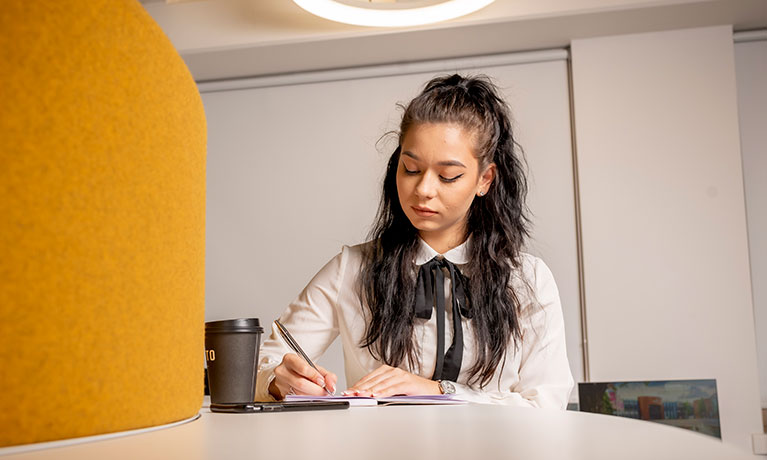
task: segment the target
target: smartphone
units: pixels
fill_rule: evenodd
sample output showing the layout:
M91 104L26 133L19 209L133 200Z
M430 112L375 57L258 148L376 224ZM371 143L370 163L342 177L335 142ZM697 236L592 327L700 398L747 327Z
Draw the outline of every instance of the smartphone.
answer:
M295 411L324 410L345 409L349 408L349 401L286 401L284 402L263 402L241 403L218 403L220 404L212 403L210 407L211 412L230 413L255 413L278 412Z

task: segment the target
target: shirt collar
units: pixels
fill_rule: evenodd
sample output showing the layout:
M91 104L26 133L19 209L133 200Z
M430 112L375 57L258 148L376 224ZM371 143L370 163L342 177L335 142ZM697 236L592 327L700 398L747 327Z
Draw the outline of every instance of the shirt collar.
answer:
M441 255L449 261L454 264L460 265L468 263L469 259L469 245L471 240L471 236L463 243ZM440 254L432 248L419 236L419 246L417 250L415 261L416 265L421 265L429 261Z

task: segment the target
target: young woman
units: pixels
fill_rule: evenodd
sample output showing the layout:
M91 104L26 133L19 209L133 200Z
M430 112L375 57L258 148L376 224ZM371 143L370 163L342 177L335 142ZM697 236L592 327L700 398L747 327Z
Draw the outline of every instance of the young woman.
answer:
M340 335L343 344L347 382L354 382L343 394L380 396L455 393L457 397L470 401L565 409L573 383L566 354L563 317L557 288L549 268L539 259L520 251L528 232L525 211L526 180L512 133L508 109L495 88L486 78L466 78L456 75L434 79L405 108L399 134L399 146L389 160L377 217L368 243L343 249L314 278L280 318L313 361ZM316 371L284 345L275 329L261 349L256 399L282 399L287 393L324 395L324 387L335 393L336 375L322 368Z

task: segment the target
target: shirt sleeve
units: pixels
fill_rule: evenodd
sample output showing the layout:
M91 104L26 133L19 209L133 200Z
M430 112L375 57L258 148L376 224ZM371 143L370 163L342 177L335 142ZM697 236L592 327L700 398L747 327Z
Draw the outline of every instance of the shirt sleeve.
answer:
M316 361L326 350L339 334L336 308L345 265L344 250L321 269L293 302L288 307L279 318L312 361ZM260 347L258 373L256 387L256 401L274 401L268 390L269 386L274 379L274 370L281 362L284 355L293 352L282 339L273 322L271 334Z
M482 391L463 384L456 384L456 396L467 401L530 407L566 409L570 393L574 384L570 369L566 351L564 319L558 290L552 273L542 260L533 258L533 276L530 282L532 300L521 308L520 321L522 336L517 353L522 353L518 371L518 381L511 387L500 391L491 383ZM505 373L513 370L504 369Z

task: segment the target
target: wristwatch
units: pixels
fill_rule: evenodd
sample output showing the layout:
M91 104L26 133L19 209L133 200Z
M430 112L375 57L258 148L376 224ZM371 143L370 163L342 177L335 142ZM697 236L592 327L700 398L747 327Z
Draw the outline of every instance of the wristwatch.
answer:
M445 380L439 380L438 382L441 393L447 395L451 394L455 394L456 390L454 385L452 382Z

